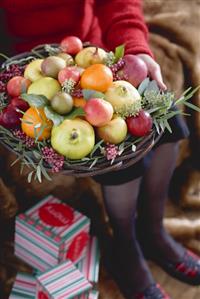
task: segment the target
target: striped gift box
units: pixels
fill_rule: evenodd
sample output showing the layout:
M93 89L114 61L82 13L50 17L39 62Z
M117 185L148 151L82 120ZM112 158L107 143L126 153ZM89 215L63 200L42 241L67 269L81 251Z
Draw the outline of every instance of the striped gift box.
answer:
M18 272L17 276L12 289L9 299L35 299L36 287L36 281L34 277L35 276L30 275L30 274Z
M99 292L95 290L93 290L89 292L88 299L98 299L99 296Z
M37 277L36 299L46 299L50 298L55 299L78 299L82 295L86 295L87 297L88 291L93 287L87 280L84 276L74 265L70 260L66 260L66 261L60 264L48 271L38 276Z
M48 196L26 212L16 217L15 238L15 255L20 258L39 271L43 272L63 261L67 259L77 262L84 256L89 237L90 220L79 212L74 210L69 206L53 196Z
M86 250L86 254L84 258L82 260L75 264L78 269L83 273L87 280L91 282L92 283L98 283L99 273L100 253L98 241L96 237L90 237Z

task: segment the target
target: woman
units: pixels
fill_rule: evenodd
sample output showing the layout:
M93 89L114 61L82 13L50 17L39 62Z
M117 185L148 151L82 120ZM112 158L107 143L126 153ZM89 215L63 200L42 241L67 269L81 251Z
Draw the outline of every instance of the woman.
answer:
M177 278L190 284L200 284L200 271L199 260L170 237L165 230L162 223L165 200L170 180L175 167L179 140L188 136L188 130L181 118L177 117L171 123L173 135L166 133L154 150L144 159L128 169L105 175L96 177L96 180L102 184L106 207L113 228L115 249L113 258L117 264L115 274L117 280L126 298L132 299L136 298L151 299L165 299L170 298L155 282L145 261L144 254L153 259L167 271ZM159 65L154 61L152 53L148 45L148 32L143 17L141 7L141 0L43 0L39 1L29 0L1 0L0 5L5 11L8 33L14 41L13 53L25 51L40 43L59 42L64 36L73 35L80 37L83 41L87 41L109 49L114 49L116 45L125 44L127 53L138 55L146 64L151 78L156 80L161 89L167 89L163 82ZM136 210L138 204L137 231L136 237Z

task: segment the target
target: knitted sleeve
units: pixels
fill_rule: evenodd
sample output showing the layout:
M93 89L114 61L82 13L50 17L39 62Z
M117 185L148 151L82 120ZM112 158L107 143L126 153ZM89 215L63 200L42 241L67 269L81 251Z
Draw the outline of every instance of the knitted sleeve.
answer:
M153 56L148 44L148 30L146 25L144 21L142 10L141 0L95 0L95 13L98 18L102 33L102 38L104 43L108 49L113 49L117 46L121 44L125 44L126 49L126 53L133 54L144 53Z

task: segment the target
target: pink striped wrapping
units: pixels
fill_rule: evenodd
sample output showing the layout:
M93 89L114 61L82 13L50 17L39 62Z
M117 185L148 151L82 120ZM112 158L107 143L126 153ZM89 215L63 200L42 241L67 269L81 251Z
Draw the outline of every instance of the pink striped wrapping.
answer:
M64 299L73 298L81 294L83 294L90 290L92 286L84 277L82 273L76 268L70 260L65 261L65 262L42 274L37 277L38 284L37 285L37 290L41 286L47 291L49 296L51 296L56 299Z
M97 283L98 282L99 274L100 253L99 248L98 241L96 237L90 237L87 248L86 249L86 254L84 258L79 262L75 264L77 268L81 271L88 280L93 283Z
M34 299L35 298L36 288L36 280L33 275L26 273L18 272L17 276L12 289L9 299L17 299L21 298L23 299L30 298Z
M67 252L71 244L76 236L83 232L89 232L90 226L90 221L87 217L76 211L53 196L48 196L26 212L17 216L16 221L15 244L16 249L15 250L17 256L33 267L40 271L46 271L53 265L55 265L67 258ZM82 245L82 250L76 260L80 260L84 255L84 249L87 244ZM55 225L50 225L51 220L52 218ZM69 215L69 222L67 219L68 215ZM65 225L62 223L68 223Z

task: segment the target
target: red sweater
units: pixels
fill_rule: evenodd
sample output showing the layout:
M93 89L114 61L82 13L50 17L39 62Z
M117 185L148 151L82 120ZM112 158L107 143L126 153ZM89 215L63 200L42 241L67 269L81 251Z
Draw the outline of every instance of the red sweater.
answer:
M148 34L147 28L144 22L141 7L141 0L50 0L0 0L0 7L4 9L6 17L7 27L9 33L15 41L15 52L20 52L28 50L38 44L58 42L65 36L70 35L75 35L79 37L84 41L88 41L111 50L116 46L124 43L126 46L126 53L130 53L135 54L140 53L144 53L152 55L147 42Z

